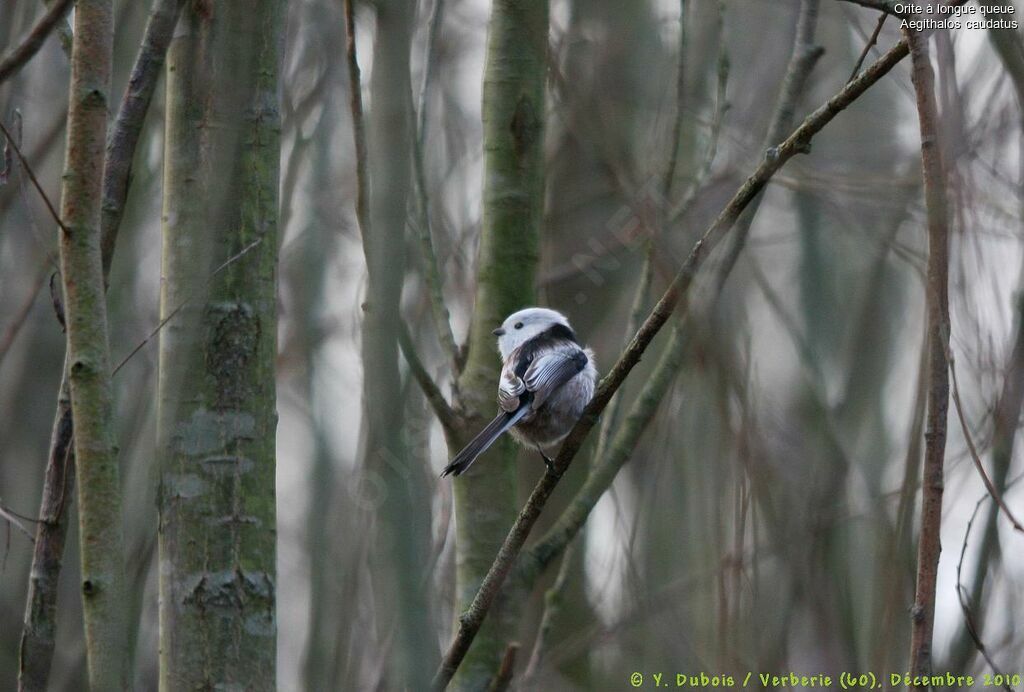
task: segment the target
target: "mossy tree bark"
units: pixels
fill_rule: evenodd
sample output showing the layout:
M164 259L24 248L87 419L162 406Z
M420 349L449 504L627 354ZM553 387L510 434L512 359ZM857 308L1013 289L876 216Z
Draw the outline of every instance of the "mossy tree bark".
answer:
M66 498L74 491L75 465L73 445L73 426L68 375L66 366L59 391L36 533L19 655L19 689L28 692L47 689L55 643L58 588L68 524ZM108 282L118 230L128 195L131 163L177 18L184 0L157 0L152 7L144 36L118 114L109 134L103 175L100 232L104 285Z
M478 260L477 287L465 368L459 379L460 407L470 421L461 433L449 436L453 454L493 415L499 361L491 331L510 313L533 303L540 223L543 207L543 146L544 90L548 28L548 4L546 0L496 0L492 6L485 70L483 104L485 169L482 235ZM457 607L463 613L471 604L516 515L516 477L513 466L515 453L512 443L504 439L454 482L456 523ZM497 670L516 623L510 608L498 606L478 635L453 680L454 689L484 689Z
M74 451L79 480L78 489L82 589L89 685L94 690L127 689L126 630L124 616L124 564L120 485L114 427L106 306L100 246L101 191L112 61L113 16L110 0L80 0L76 6L65 164L61 202L60 259L67 330L67 356L71 409L75 422Z
M275 592L275 430L276 273L280 120L277 83L282 41L282 3L278 0L257 0L249 4L194 2L185 9L168 55L163 217L162 316L181 309L160 333L158 397L160 620L160 687L164 690L234 688L274 690L276 647Z

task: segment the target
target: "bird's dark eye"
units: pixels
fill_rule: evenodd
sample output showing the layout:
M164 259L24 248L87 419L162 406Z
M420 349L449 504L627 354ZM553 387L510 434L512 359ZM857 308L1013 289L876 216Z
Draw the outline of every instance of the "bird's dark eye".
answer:
M521 322L517 322L514 326L515 329L520 329L523 327L523 323Z

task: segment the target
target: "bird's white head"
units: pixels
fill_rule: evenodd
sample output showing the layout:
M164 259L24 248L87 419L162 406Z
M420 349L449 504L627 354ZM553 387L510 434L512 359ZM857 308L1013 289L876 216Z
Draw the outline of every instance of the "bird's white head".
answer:
M529 307L518 311L508 316L499 328L492 331L498 338L498 348L503 360L507 359L510 353L530 339L557 325L571 329L567 318L559 312L547 308Z

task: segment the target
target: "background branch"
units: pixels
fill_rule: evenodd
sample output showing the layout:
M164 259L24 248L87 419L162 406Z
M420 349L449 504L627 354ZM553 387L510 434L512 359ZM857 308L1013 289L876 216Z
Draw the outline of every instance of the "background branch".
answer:
M49 6L41 18L25 37L21 43L0 59L0 84L12 76L34 56L50 33L69 11L73 0L58 0Z
M426 369L419 357L404 322L400 325L399 338L399 345L413 377L417 382L446 433L450 434L459 429L462 423L461 418L448 403L440 389Z
M908 44L905 40L900 42L826 103L810 114L788 138L766 156L754 173L747 179L694 247L664 294L606 377L601 382L585 412L564 441L551 469L547 470L534 489L513 525L469 609L460 616L458 629L434 679L434 688L444 688L460 664L542 509L611 397L618 389L656 335L683 301L699 267L724 234L733 227L741 213L767 184L773 174L796 154L808 151L811 139L836 116L888 72L908 54Z

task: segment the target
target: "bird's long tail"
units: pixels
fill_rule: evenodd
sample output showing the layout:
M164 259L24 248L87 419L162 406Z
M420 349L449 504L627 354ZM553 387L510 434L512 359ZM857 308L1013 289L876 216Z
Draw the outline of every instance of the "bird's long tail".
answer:
M445 468L442 473L442 478L451 474L456 476L460 475L469 468L479 455L483 454L502 434L521 420L531 408L529 404L524 404L516 411L512 413L503 411L494 419L459 452Z

